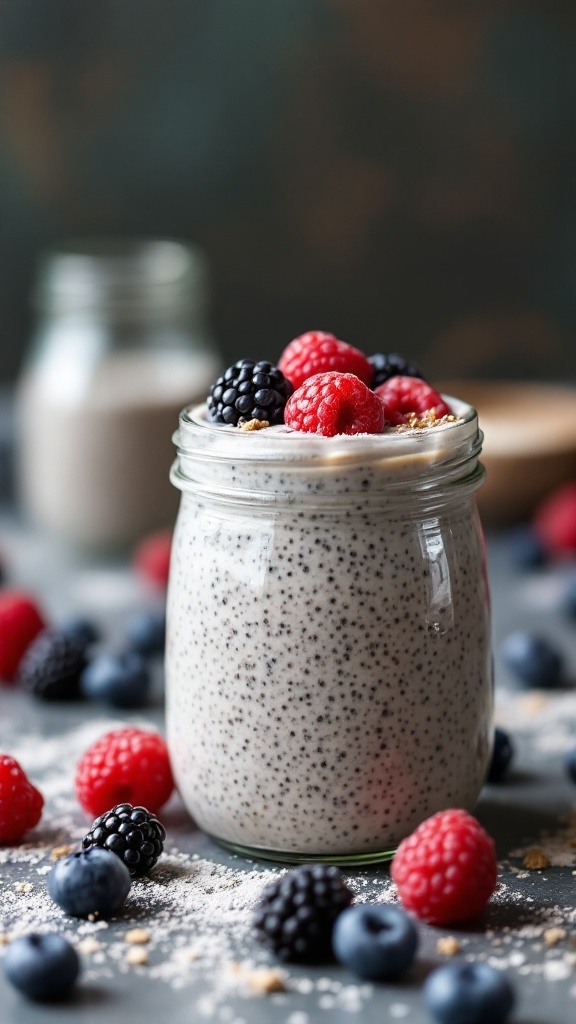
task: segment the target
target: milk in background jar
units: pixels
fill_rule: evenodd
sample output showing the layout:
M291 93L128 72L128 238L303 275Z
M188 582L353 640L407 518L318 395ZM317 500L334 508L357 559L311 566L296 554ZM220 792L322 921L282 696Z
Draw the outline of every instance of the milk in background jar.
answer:
M80 243L50 256L44 264L35 299L41 316L34 344L18 387L18 482L23 509L34 523L71 544L100 549L129 545L148 531L171 524L177 511L173 491L166 479L171 459L170 435L179 411L193 396L202 397L221 363L206 328L207 274L204 257L195 249L170 241Z

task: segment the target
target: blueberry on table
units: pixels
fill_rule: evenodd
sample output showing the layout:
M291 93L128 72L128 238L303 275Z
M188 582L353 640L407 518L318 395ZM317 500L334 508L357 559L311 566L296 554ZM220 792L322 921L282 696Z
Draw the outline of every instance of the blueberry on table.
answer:
M576 575L570 579L565 589L562 599L562 607L568 616L576 621Z
M49 874L47 884L50 897L67 914L74 917L87 918L91 915L102 918L107 918L121 907L131 887L131 877L128 869L119 857L113 853L98 847L91 847L58 861Z
M519 631L511 634L504 640L501 650L503 659L509 670L520 682L529 687L553 688L560 683L563 667L563 659L559 651L546 639L530 632Z
M398 977L412 964L418 944L418 934L413 922L404 911L397 907L384 905L363 905L350 906L337 917L332 934L332 943L335 956L340 963L361 977L369 980L382 981Z
M547 562L547 556L539 539L531 527L524 525L511 530L507 536L511 560L514 566L521 570L529 570L542 567Z
M166 625L166 612L162 611L145 611L137 613L128 621L126 628L126 640L128 648L144 656L148 656L162 653L165 645Z
M61 632L75 641L81 648L85 650L95 644L100 640L100 632L94 623L90 620L81 616L75 616L64 621L60 628Z
M464 963L456 962L439 968L429 975L425 983L423 993L424 1004L434 1020L441 1024L504 1024L508 1019L515 1002L514 991L508 979L504 973L484 963Z
M494 733L494 740L492 756L487 778L488 783L496 783L501 782L508 770L514 755L514 747L508 732L496 726Z
M10 983L28 998L39 1001L49 1001L61 999L67 995L73 986L80 972L80 962L74 947L62 936L55 933L33 933L14 940L10 943L4 961L4 973Z
M148 666L141 655L135 652L126 652L119 654L104 654L94 659L83 672L80 681L81 691L86 698L118 708L133 708L142 706L146 701L151 683L151 676Z

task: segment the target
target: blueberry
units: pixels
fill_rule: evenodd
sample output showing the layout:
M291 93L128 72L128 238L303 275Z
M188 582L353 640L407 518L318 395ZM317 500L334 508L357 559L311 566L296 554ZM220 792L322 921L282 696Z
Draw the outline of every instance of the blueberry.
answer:
M57 862L48 876L48 891L52 899L66 913L75 917L86 918L91 914L105 919L121 906L130 890L131 879L128 867L113 853L94 846L87 850L75 853Z
M56 1000L66 996L74 984L80 972L80 962L76 951L64 937L55 933L33 933L11 941L4 960L4 971L7 978L18 990L31 999L42 1001Z
M542 567L546 561L546 554L538 538L530 526L520 526L509 532L508 542L511 559L515 567L522 570L529 570Z
M426 1008L438 1024L503 1024L507 1020L515 1002L514 991L508 979L504 973L484 963L453 963L440 967L427 977L423 991L423 997Z
M506 638L502 646L502 654L504 662L513 674L525 685L544 688L553 688L559 684L562 673L563 664L562 657L558 650L544 638L528 632L519 631L511 634Z
M562 606L568 616L576 620L576 575L570 579L562 597Z
M576 746L574 746L568 750L565 756L565 764L566 770L571 780L576 784Z
M384 980L395 978L409 967L414 958L418 943L418 935L414 924L404 911L397 907L382 905L355 905L345 910L337 917L332 934L332 945L337 960L362 978L373 980Z
M126 628L126 638L128 647L132 650L145 656L163 653L165 644L166 622L166 613L163 609L161 612L148 611L136 613L129 621Z
M80 616L67 619L61 626L61 632L74 640L82 649L86 649L98 642L100 638L100 632L91 620Z
M141 707L145 702L150 688L151 680L149 668L141 655L134 652L125 652L120 654L104 654L94 659L83 672L80 681L80 690L86 698L107 704L119 708Z
M514 755L514 747L508 733L496 726L494 733L494 742L492 756L487 778L488 783L498 783L503 779L507 772Z

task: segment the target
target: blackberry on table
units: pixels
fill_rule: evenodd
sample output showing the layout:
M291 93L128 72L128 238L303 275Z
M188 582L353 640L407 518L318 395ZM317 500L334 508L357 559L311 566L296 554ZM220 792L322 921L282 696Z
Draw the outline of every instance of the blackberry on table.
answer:
M406 376L424 379L422 374L416 366L398 353L393 353L386 355L378 353L369 357L369 361L372 365L374 369L374 377L371 386L374 389L394 376Z
M207 403L210 420L236 426L242 421L258 420L267 421L270 425L281 424L283 420L284 406L293 389L291 384L279 368L267 361L255 362L246 358L237 362L223 373L211 388Z
M89 833L82 839L82 846L84 850L95 846L115 853L124 863L133 877L140 877L148 873L155 865L163 850L163 844L166 834L161 822L144 807L122 803L96 818Z
M253 925L256 937L284 961L321 962L332 958L331 936L334 923L339 914L352 903L353 893L345 884L338 867L321 865L306 865L289 872L265 888L256 910Z
M62 631L47 629L39 633L27 650L20 664L18 678L21 685L37 697L46 700L63 700L74 699L79 696L79 679L87 663L84 646L75 638Z

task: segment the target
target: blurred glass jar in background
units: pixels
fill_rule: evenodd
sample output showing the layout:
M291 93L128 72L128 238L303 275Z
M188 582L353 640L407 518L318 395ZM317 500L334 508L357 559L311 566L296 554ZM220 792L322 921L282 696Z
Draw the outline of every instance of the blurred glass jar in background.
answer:
M173 523L176 507L168 475L172 457L171 435L181 407L204 397L221 364L207 327L207 265L201 251L166 239L139 242L83 242L48 256L41 267L35 298L39 317L36 335L18 388L18 474L22 507L34 522L72 544L104 549L130 544L148 531Z

